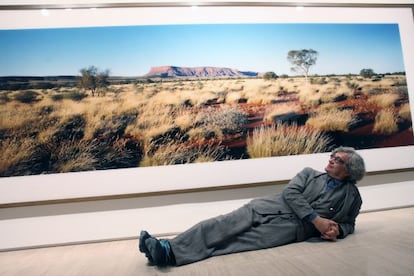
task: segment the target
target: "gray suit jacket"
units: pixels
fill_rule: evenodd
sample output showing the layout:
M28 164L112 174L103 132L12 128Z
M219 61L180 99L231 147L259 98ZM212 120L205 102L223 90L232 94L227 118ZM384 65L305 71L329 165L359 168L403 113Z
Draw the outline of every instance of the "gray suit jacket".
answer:
M315 228L310 223L306 221L305 217L312 213L316 208L320 194L326 186L327 178L327 174L315 170L311 168L305 168L292 179L281 194L272 195L251 201L250 204L255 211L260 214L270 214L289 215L294 214L299 221L300 226L297 231L297 241L301 241L306 239L315 234ZM350 182L346 182L340 190L343 194L343 203L329 214L330 210L326 210L325 214L318 213L323 217L329 218L337 222L340 228L340 236L337 238L343 238L354 232L355 222L360 210L362 204L362 200L358 189L354 183Z
M255 199L238 209L227 214L202 221L169 241L176 260L176 265L182 265L217 255L267 248L304 240L314 236L320 235L311 222L305 218L315 210L319 215L335 220L340 226L340 239L354 231L355 220L359 212L362 201L357 188L354 183L346 183L326 193L327 174L309 168L305 168L295 176L281 193Z

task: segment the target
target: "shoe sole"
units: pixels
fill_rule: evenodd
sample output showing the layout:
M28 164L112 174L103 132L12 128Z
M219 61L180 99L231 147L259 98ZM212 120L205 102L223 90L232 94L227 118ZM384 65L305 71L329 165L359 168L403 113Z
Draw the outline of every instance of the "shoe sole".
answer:
M140 232L139 243L139 251L143 253L149 253L149 252L145 244L145 242L148 238L152 237L151 236L148 232L143 230L143 231Z

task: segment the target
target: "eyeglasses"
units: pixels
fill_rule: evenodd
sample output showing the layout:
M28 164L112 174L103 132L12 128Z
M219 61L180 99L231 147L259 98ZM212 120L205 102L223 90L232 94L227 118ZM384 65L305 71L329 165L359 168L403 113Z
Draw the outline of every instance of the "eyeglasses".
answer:
M334 163L339 164L345 164L345 161L339 157L338 158L335 154L331 154L330 157L330 159L334 161Z

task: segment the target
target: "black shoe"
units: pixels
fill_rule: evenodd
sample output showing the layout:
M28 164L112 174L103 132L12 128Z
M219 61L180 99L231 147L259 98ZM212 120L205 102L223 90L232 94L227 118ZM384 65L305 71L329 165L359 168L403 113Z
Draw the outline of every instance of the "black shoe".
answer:
M145 244L153 261L155 265L160 266L167 266L168 264L167 253L162 245L158 239L151 237L146 239Z
M147 231L143 230L140 232L139 241L139 251L145 254L145 255L148 259L151 264L153 261L153 259L146 245L146 241L148 238L152 238L152 237Z

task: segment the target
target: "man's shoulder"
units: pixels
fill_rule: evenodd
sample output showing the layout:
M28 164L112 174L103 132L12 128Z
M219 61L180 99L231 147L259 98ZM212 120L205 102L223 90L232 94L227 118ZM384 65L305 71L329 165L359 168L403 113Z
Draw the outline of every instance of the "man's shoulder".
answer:
M310 176L315 177L326 174L326 173L316 170L310 167L305 167L300 173L306 174Z

